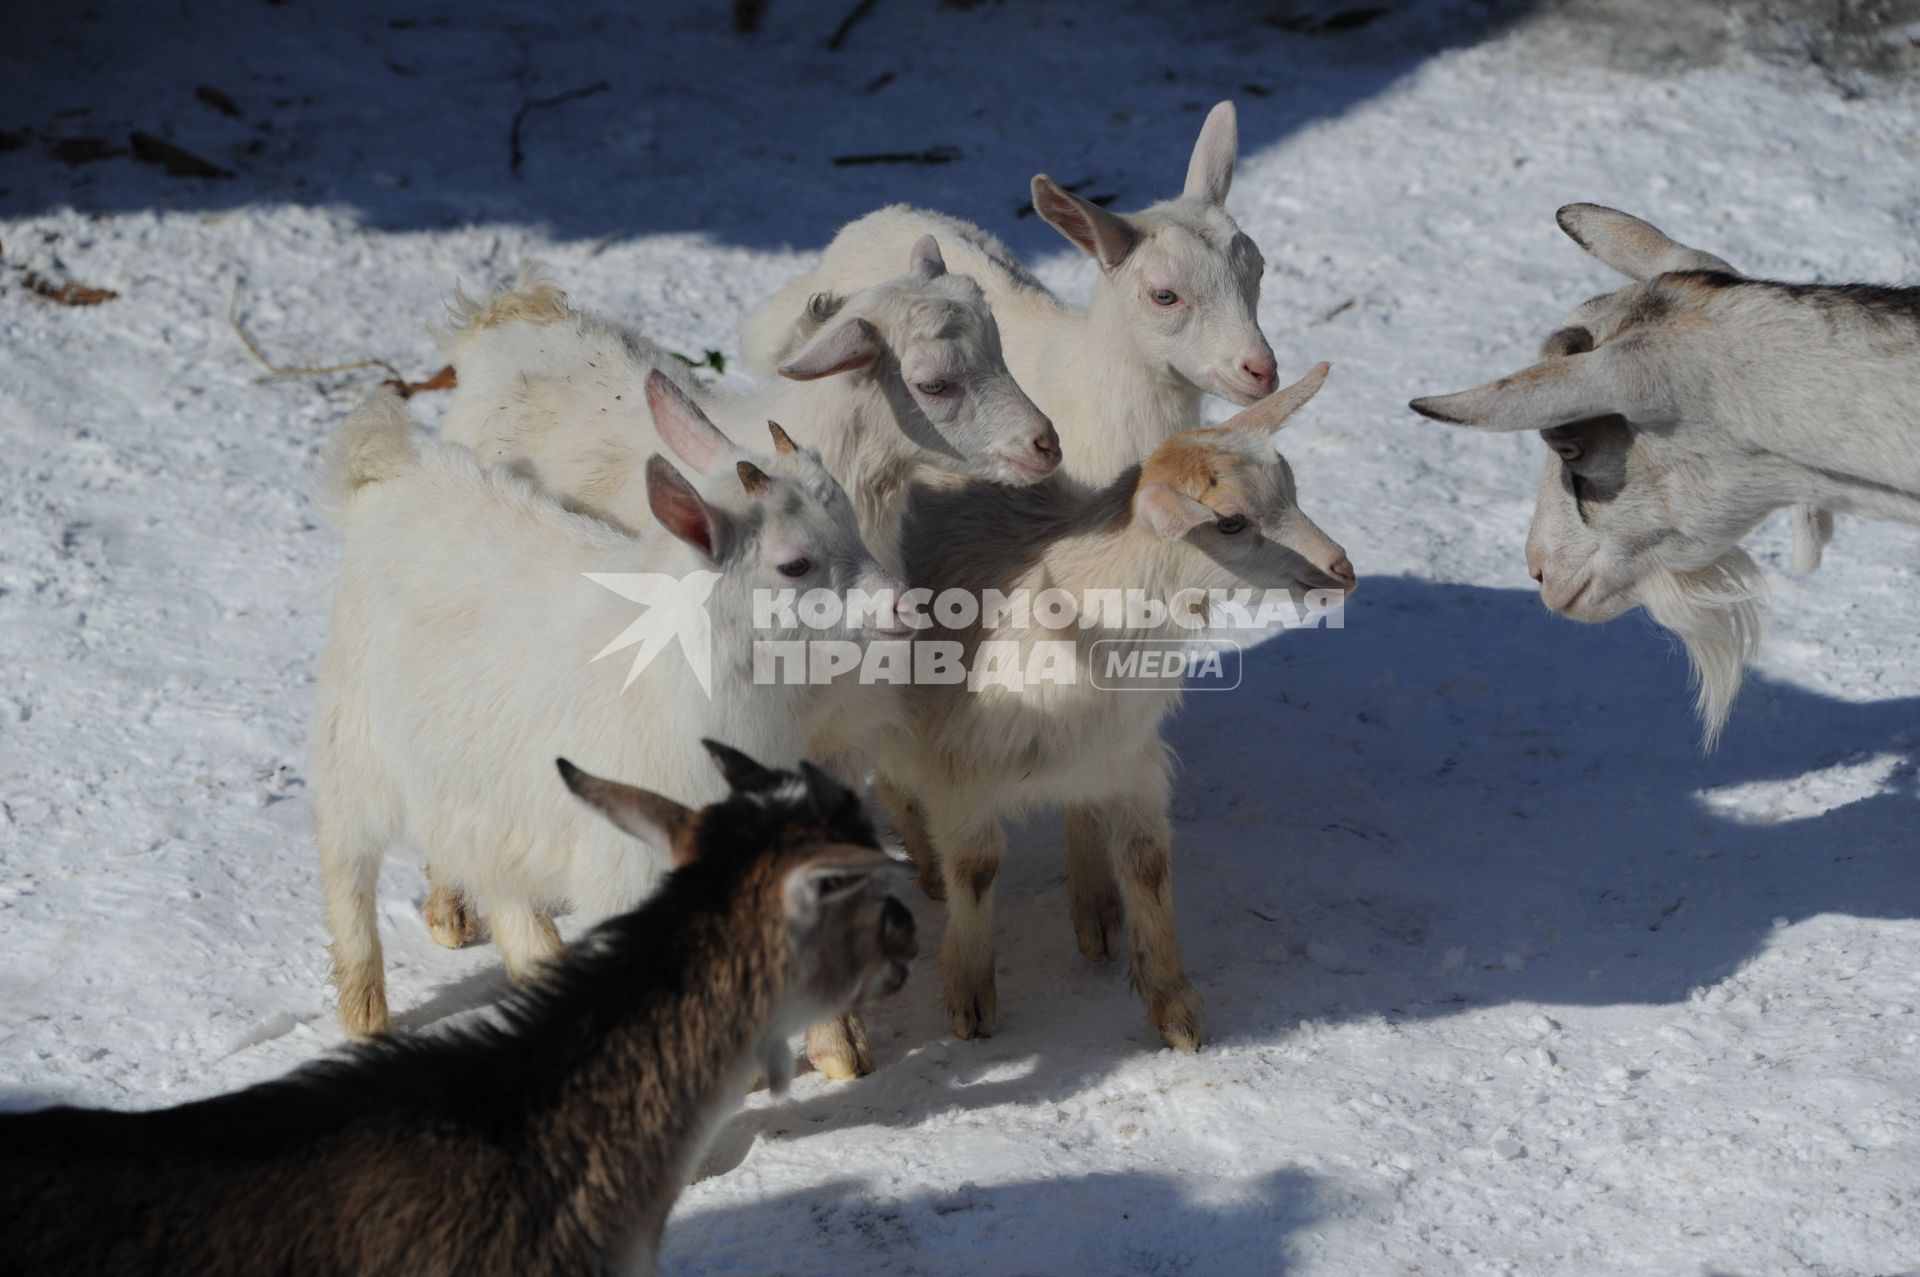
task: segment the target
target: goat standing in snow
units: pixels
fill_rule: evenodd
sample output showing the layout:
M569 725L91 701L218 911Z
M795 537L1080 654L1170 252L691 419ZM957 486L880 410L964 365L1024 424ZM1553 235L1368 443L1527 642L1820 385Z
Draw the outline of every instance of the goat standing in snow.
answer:
M338 432L327 479L347 532L329 643L322 661L314 742L317 830L343 1026L357 1037L382 1031L388 1020L374 893L383 854L397 842L418 847L437 882L484 911L509 972L522 981L560 947L547 910L562 904L600 915L634 907L657 877L657 863L541 780L545 761L566 748L601 769L691 801L717 796L714 776L685 745L700 736L725 737L778 764L798 759L810 745L865 725L842 715L851 688L836 684L754 685L754 640L782 634L754 627L752 593L761 588L799 587L898 598L899 588L863 548L849 502L815 455L777 437L774 454L742 454L663 376L645 386L666 442L685 458L728 457L742 501L730 512L703 498L661 457L647 463L646 486L656 527L639 536L565 509L530 483L449 443L413 443L405 410L392 395L369 400ZM828 1076L846 1077L871 1067L857 1020L809 1034L809 1055ZM892 634L901 618L878 608L849 608L845 626L823 637L856 638L855 624ZM666 587L637 624L629 601L589 577ZM630 673L621 661L595 662L626 638L642 643ZM686 665L710 657L710 693Z
M1131 215L1114 214L1065 190L1045 174L1032 179L1033 208L1100 267L1087 311L1070 308L1043 286L1002 242L970 222L901 204L878 210L841 229L814 268L754 308L742 327L743 350L750 365L766 372L785 362L808 331L809 295L842 295L886 278L909 245L923 235L937 235L955 269L980 282L1006 341L1008 367L1052 419L1062 440L1065 473L1088 485L1104 486L1166 438L1200 420L1199 395L1210 391L1243 406L1274 391L1276 361L1256 319L1264 259L1224 208L1237 156L1237 124L1234 104L1222 101L1209 113L1191 157L1183 194Z
M899 513L914 475L926 467L1024 485L1051 475L1062 456L1054 428L1009 374L993 316L974 281L948 272L932 237L922 237L892 257L907 273L810 306L811 337L782 364L779 383L759 392L700 391L674 358L637 332L570 308L561 290L526 273L515 288L481 303L456 301L457 323L446 344L460 376L443 435L473 448L484 460L515 466L571 506L637 529L650 519L642 479L646 456L659 449L660 434L640 390L651 375L671 376L726 428L757 430L770 417L801 443L819 448L826 466L853 499L863 535L875 554L890 565L897 551Z
M1806 285L1745 278L1716 256L1681 245L1638 218L1593 204L1575 204L1557 214L1562 229L1593 256L1638 282L1581 305L1547 340L1539 363L1475 390L1412 401L1412 409L1438 421L1488 431L1539 430L1549 449L1525 552L1545 604L1578 621L1605 622L1639 605L1684 640L1699 681L1698 707L1709 748L1724 725L1759 637L1759 570L1736 543L1772 511L1793 506L1800 567L1816 566L1835 511L1920 523L1920 288Z
M738 1104L756 1070L785 1085L788 1037L804 1025L899 989L915 951L913 918L889 891L900 864L882 853L859 800L820 771L772 772L739 752L708 742L732 792L703 811L559 764L566 785L617 829L670 849L676 868L645 907L600 924L542 978L498 1007L491 1023L372 1044L243 1091L152 1113L61 1108L0 1117L0 1270L41 1277L401 1274L528 1276L653 1270L663 1225L713 1130ZM548 765L540 768L544 789L562 790Z
M1182 694L1180 675L1143 681L1122 692L1091 683L1096 643L1175 640L1194 637L1177 619L1185 591L1352 589L1356 579L1345 552L1300 511L1290 468L1274 449L1273 434L1319 389L1328 368L1322 363L1300 382L1249 407L1222 426L1178 434L1098 493L1049 486L1020 490L980 482L916 493L905 533L909 579L937 591L958 588L971 594L1061 591L1082 605L1100 590L1134 590L1167 609L1167 620L1145 623L1086 611L1059 629L1016 614L923 631L918 638L959 641L976 673L983 643L1011 644L1025 670L1042 642L1071 642L1075 676L1027 681L1015 688L927 682L909 685L900 742L878 755L889 793L913 795L918 810L895 811L896 823L925 874L941 873L950 915L942 951L945 1008L959 1037L991 1033L997 1015L991 915L993 881L1005 848L1002 817L1037 807L1066 807L1069 827L1068 872L1074 926L1082 952L1094 960L1115 957L1124 913L1130 941L1132 978L1164 1043L1191 1051L1202 1043L1198 998L1185 972L1174 927L1168 814L1171 760L1160 729Z

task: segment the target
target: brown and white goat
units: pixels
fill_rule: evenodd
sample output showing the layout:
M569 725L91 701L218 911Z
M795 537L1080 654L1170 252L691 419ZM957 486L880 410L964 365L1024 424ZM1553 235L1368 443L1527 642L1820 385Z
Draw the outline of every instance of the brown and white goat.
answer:
M566 1274L652 1270L665 1220L716 1123L736 1106L758 1070L785 1085L791 1033L901 987L914 951L913 918L890 891L899 863L881 851L860 800L805 762L798 773L766 769L739 752L708 742L732 793L702 811L559 764L566 785L625 831L671 848L677 867L647 905L601 924L485 1025L367 1044L258 1087L173 1108L145 1113L63 1108L0 1117L0 1271L49 1275L392 1274Z
M906 724L896 745L879 753L883 795L931 893L944 894L950 910L942 954L946 1009L960 1038L993 1031L997 1006L991 930L992 885L1005 848L1002 817L1042 806L1067 809L1069 894L1080 948L1091 959L1115 957L1124 916L1131 945L1131 973L1164 1043L1194 1050L1202 1040L1198 999L1185 972L1173 919L1169 819L1171 758L1160 728L1181 697L1181 675L1129 679L1125 689L1095 685L1101 644L1183 644L1219 618L1215 602L1188 593L1347 590L1356 583L1348 557L1298 507L1292 473L1272 436L1325 379L1324 363L1298 383L1259 401L1222 426L1176 434L1100 492L1050 484L1024 490L977 482L916 493L903 542L910 582L935 593L934 620L939 622L942 593L1068 598L1080 614L1056 627L1043 624L1039 605L989 618L983 604L973 623L924 629L921 639L958 643L973 676L995 658L1024 672L1069 651L1037 680L914 683L905 689ZM1113 615L1099 595L1131 590L1156 621Z

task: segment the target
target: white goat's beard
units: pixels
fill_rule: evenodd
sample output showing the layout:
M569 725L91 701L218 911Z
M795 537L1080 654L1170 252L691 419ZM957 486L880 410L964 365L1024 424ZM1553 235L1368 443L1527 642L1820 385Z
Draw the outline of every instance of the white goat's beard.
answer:
M1640 602L1656 623L1678 635L1691 659L1696 711L1702 723L1702 749L1715 749L1741 685L1745 666L1756 656L1760 646L1764 585L1760 569L1744 551L1734 548L1705 569L1683 572L1661 571L1648 576L1639 589Z

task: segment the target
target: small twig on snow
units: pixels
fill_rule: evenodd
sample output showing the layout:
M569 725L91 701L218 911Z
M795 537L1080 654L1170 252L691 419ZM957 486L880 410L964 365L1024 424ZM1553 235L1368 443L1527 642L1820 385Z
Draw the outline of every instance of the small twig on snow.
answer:
M830 51L840 50L853 29L870 14L877 4L878 0L859 0L838 25L826 43L826 48Z
M230 325L250 354L271 376L257 380L256 384L276 377L326 375L374 367L387 371L395 380L405 381L400 372L393 364L381 359L371 358L328 366L284 366L273 363L239 321L238 312L242 281L236 278L230 304L228 317Z
M940 165L950 163L961 157L960 147L949 144L941 144L916 152L884 152L831 156L831 162L837 166L848 166L886 164L911 164Z
M608 91L612 88L608 81L602 80L590 85L556 94L546 98L524 100L513 118L510 133L510 151L509 160L510 174L517 180L524 157L521 144L521 134L524 120L532 110L551 108Z

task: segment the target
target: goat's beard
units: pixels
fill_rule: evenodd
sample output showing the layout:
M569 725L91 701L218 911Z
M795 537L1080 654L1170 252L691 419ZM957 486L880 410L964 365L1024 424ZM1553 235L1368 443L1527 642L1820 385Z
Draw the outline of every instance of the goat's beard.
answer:
M1702 724L1702 748L1710 752L1716 747L1742 682L1745 665L1759 653L1765 584L1760 569L1744 551L1735 548L1706 568L1692 571L1661 571L1651 574L1639 588L1640 601L1654 621L1675 634L1685 646L1692 668L1696 713Z

